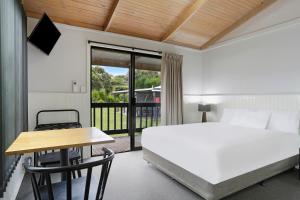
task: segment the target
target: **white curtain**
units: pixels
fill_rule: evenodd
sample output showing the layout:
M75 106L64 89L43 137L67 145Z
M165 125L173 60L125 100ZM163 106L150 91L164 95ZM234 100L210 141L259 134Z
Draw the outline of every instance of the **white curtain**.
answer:
M182 88L182 64L183 56L174 54L167 53L163 53L162 57L161 72L161 125L168 125L183 124L183 110L182 105L183 101Z

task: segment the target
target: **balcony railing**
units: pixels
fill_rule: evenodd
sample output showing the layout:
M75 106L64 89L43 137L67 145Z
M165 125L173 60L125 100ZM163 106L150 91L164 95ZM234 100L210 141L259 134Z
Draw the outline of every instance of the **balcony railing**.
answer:
M99 128L103 131L108 134L117 134L128 133L128 103L91 103L92 115L92 125ZM136 103L136 109L135 115L136 121L136 127L135 132L141 132L143 128L154 126L158 126L160 123L160 103Z

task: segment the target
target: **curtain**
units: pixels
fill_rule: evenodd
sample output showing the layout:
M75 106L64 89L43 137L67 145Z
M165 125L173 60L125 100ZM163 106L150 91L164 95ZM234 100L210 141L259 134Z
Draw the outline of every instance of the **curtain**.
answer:
M182 89L182 64L183 56L174 54L167 53L163 53L162 57L161 72L161 125L168 125L183 124L183 111L182 104L183 100Z
M2 196L8 181L18 161L20 156L5 156L4 152L15 139L21 131L27 130L27 81L27 46L26 23L26 16L19 0L0 0L0 79L0 143L1 141L0 150L0 197Z

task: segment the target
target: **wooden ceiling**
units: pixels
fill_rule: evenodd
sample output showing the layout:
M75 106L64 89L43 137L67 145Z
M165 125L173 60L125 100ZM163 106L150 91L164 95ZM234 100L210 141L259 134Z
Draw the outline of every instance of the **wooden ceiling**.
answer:
M204 49L211 45L228 33L265 8L276 0L37 0L23 0L24 7L28 17L40 18L45 11L54 21L61 23L82 27L122 34L164 42L199 49Z

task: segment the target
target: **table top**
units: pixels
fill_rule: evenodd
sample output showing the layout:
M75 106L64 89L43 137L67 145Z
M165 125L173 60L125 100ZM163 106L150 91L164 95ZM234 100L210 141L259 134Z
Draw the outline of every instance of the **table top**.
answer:
M75 147L79 147L97 144L111 143L115 140L110 136L101 131L98 128L92 127L89 128L82 128L66 129L52 130L40 131L22 132L10 146L5 153L7 155L13 155L26 153L37 152L48 150L57 149L65 149Z

